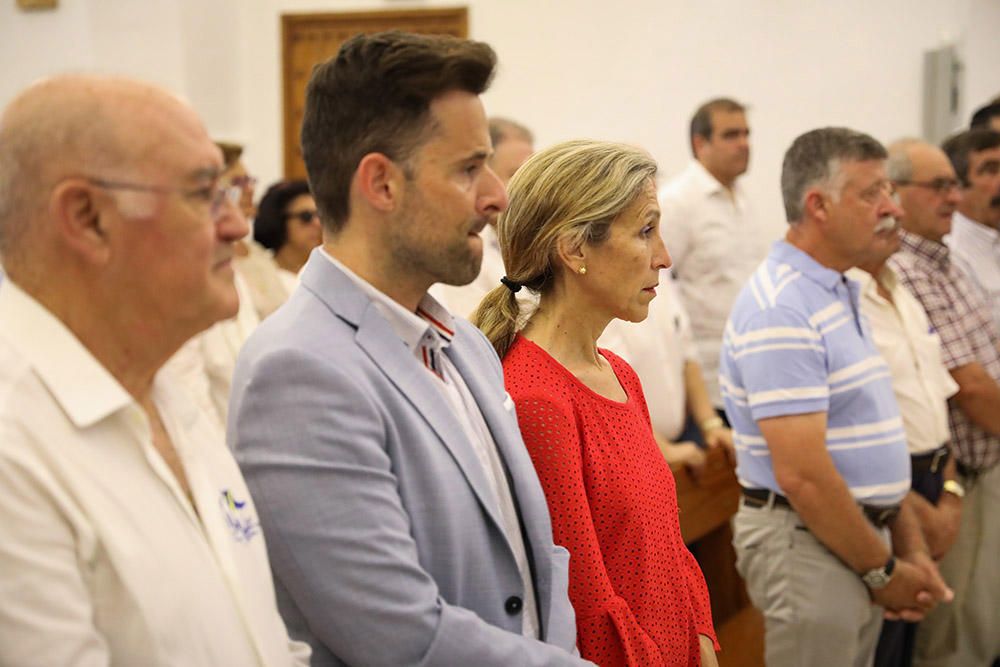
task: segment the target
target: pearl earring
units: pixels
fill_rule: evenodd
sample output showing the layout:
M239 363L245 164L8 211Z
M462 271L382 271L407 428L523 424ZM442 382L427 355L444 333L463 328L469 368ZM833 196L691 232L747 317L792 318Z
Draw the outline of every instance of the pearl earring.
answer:
M577 271L580 275L584 275L588 272L585 266L580 266Z

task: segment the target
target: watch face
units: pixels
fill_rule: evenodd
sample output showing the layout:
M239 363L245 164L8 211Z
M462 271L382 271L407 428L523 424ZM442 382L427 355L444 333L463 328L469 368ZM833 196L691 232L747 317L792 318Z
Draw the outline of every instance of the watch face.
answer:
M888 584L890 577L884 567L867 572L862 578L865 584L870 588L875 590L883 588Z

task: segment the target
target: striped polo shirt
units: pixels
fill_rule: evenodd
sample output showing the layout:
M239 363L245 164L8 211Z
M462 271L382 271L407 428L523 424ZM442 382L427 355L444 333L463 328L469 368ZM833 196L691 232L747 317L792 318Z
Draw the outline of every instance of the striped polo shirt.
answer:
M859 311L860 285L831 269L824 267L807 254L784 241L778 241L744 287L732 308L723 341L720 381L727 414L732 424L737 453L737 475L744 488L765 488L781 493L773 472L769 450L756 422L763 418L821 412L827 413L826 446L835 466L857 501L875 505L898 504L910 488L910 464L903 425L893 392L888 367L874 345L868 325Z

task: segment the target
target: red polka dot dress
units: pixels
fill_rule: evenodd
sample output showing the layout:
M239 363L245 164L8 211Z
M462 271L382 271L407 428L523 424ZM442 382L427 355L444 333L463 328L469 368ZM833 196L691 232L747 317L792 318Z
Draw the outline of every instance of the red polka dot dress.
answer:
M629 365L612 353L602 350L628 397L623 404L594 393L540 347L519 335L503 361L506 386L516 405L519 424L548 501L556 542L570 551L570 596L577 618L579 648L583 657L603 667L631 666L648 667L700 664L699 633L715 639L707 588L699 566L683 542L680 530L674 478L654 439L640 381Z

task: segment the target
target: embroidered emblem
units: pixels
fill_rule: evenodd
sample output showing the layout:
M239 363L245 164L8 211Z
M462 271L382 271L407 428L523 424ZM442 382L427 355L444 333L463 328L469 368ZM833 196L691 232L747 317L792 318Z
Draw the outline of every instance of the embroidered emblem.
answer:
M223 489L220 494L219 504L226 522L236 542L245 543L250 542L254 536L260 532L260 525L256 518L249 509L247 501L239 501L229 489Z

